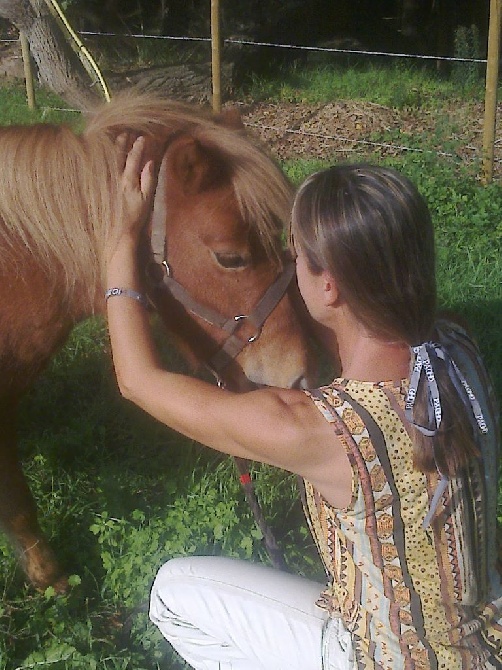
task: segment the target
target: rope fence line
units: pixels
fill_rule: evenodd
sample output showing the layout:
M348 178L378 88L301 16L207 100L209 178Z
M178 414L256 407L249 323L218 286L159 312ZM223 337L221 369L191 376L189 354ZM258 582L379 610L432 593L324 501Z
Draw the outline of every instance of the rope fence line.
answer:
M426 154L427 153L442 157L451 158L456 158L456 155L450 152L438 151L430 149L422 149L414 147L408 147L404 145L395 145L391 143L375 142L368 140L345 137L340 135L327 135L290 128L281 127L248 122L244 122L245 126L259 130L267 130L285 134L291 134L323 140L344 142L348 144L360 145L403 152L410 152ZM81 113L78 109L55 107L44 107L42 110L42 117L45 118L47 114L53 111L72 113ZM465 148L471 150L473 153L478 151L478 148L468 144ZM336 152L342 151L342 149L332 149ZM502 162L502 159L497 159L496 162ZM500 143L500 139L495 143Z
M323 141L336 141L354 145L355 146L359 145L379 149L387 149L395 152L429 154L444 158L458 159L458 156L453 153L439 150L417 148L408 146L382 142L376 142L363 139L351 138L340 135L328 135L295 129L256 123L245 121L244 126L258 130L276 132L285 135L294 135L314 138ZM59 107L45 107L41 110L43 120L51 112L55 111L66 113L81 113L78 109ZM480 148L470 145L466 145L465 149L470 151L475 154L480 152ZM502 137L494 143L498 145L502 143ZM344 150L333 148L332 151L337 153ZM502 163L502 159L494 159L497 164ZM474 154L472 161L479 160Z
M293 134L323 140L344 142L348 144L360 145L382 149L388 149L405 153L409 152L425 154L430 154L441 157L461 160L456 154L438 150L428 149L424 149L402 145L395 145L391 143L375 142L369 140L350 138L338 135L328 135L300 130L259 124L255 123L245 122L245 126L260 130L269 130L285 134ZM465 145L465 148L473 153L480 152L480 149L471 145ZM500 159L495 159L495 163L502 163L502 158ZM340 152L344 149L333 149L334 152ZM502 140L499 140L495 143L499 144ZM476 161L476 156L471 159Z
M224 38L224 43L230 45L234 44L238 45L266 47L303 51L333 53L401 58L466 63L473 63L486 64L488 59L457 57L451 57L436 55L412 54L397 52L369 51L365 50L339 48L264 42L230 38ZM135 33L125 33L82 31L76 31L80 36L101 37L111 37L125 39L141 39L192 42L212 42L210 37L169 36ZM9 38L0 40L0 42L17 42L17 40Z
M416 59L449 61L456 62L488 63L486 59L450 57L431 55L410 54L394 52L371 51L351 49L342 49L333 47L319 47L268 43L262 42L253 42L242 40L233 40L229 39L224 42L246 45L251 45L271 47L313 51L375 56L385 56L399 58L412 58Z
M453 153L439 150L428 149L424 149L389 143L372 141L363 139L351 138L340 135L328 135L295 129L249 122L244 122L244 126L258 130L279 132L285 135L295 135L313 138L326 141L336 141L354 145L359 145L381 149L386 149L398 152L409 153L431 154L443 158L458 159L458 156ZM80 110L76 109L59 107L44 107L42 110L42 118L45 118L50 112L55 111L69 113L80 113ZM465 148L474 154L479 153L480 148L470 145L466 145ZM335 148L331 150L336 153L344 150ZM495 159L495 163L502 163L502 158L500 159ZM502 144L502 139L498 139L495 144ZM474 155L472 161L479 159Z
M350 138L338 135L325 135L318 133L303 131L296 129L290 129L252 123L247 123L244 125L264 130L271 130L288 134L292 134L319 139L344 142L354 144L360 144L364 146L369 146L377 148L391 149L405 152L428 153L432 153L438 156L455 158L455 154L451 153L411 147L407 147L403 145L395 145L388 143L373 142L369 140Z
M224 38L224 44L233 44L249 46L255 46L310 51L334 53L353 54L375 56L385 56L399 58L411 58L429 60L437 60L457 62L487 63L487 59L451 57L428 55L399 53L350 49L343 49L337 48L264 42L230 38ZM192 41L211 42L211 38L177 36L164 36L137 34L130 34L102 33L96 32L84 31L80 34L91 36L106 36L126 38L127 37L138 39L155 39L177 41Z

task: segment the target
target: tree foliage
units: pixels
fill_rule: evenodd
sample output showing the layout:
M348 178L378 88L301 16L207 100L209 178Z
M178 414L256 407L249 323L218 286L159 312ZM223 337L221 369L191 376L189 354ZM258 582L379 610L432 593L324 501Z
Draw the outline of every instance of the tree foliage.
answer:
M468 26L476 25L482 37L486 35L490 0L381 0L377 3L372 0L254 0L221 0L223 30L226 36L243 33L250 37L276 34L276 36L297 34L309 43L320 36L324 39L343 36L362 37L368 40L383 39L403 42L415 48L429 49L434 48L440 36L451 36L458 25ZM210 0L62 0L62 4L81 29L121 30L125 32L143 30L160 34L198 36L209 34Z

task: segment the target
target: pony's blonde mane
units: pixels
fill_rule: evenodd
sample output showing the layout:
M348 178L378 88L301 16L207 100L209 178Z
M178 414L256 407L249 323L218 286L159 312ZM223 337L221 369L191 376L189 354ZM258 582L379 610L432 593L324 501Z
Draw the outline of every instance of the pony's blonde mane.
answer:
M41 124L29 127L8 127L0 130L0 153L3 162L0 175L0 263L10 261L20 266L19 246L35 258L37 262L54 281L64 281L68 292L76 288L87 290L91 304L102 279L104 243L113 220L118 176L118 164L114 140L120 132L127 131L134 135L144 134L163 144L174 132L187 131L223 159L231 178L235 195L243 218L258 234L269 257L277 258L280 247L280 233L290 214L291 188L280 170L261 148L240 133L221 126L207 113L200 109L146 95L129 93L116 96L112 102L90 114L84 133L80 136L67 127Z

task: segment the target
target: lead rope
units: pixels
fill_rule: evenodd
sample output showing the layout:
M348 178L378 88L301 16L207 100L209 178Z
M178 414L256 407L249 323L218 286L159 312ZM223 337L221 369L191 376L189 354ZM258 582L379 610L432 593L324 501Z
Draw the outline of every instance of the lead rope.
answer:
M265 549L274 568L288 572L288 567L274 535L264 516L262 508L257 498L251 476L249 471L250 461L237 457L233 457L234 462L239 475L239 480L243 490L247 502L252 512L256 524L263 536L263 541Z

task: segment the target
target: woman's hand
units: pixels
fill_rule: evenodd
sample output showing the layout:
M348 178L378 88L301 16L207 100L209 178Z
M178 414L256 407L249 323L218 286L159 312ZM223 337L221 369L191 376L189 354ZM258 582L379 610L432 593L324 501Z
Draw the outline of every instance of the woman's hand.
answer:
M126 133L117 138L117 143L123 166L122 172L119 178L116 212L112 233L108 242L107 255L109 262L119 246L123 243L136 247L141 233L149 219L152 208L156 185L156 178L153 160L147 159L145 148L146 142L144 136L137 137L128 150L130 140Z
M130 135L124 134L117 139L119 167L119 175L114 217L105 249L106 277L107 288L120 287L142 292L140 273L137 264L137 252L141 233L148 222L152 208L157 179L153 161L149 158L145 138L140 136L131 143Z
M118 223L124 233L128 233L135 237L139 236L148 218L151 211L156 185L153 161L145 159L145 138L140 136L133 143L126 155L125 162L119 185L119 208L118 213L119 219ZM124 139L120 137L118 142L123 143Z

